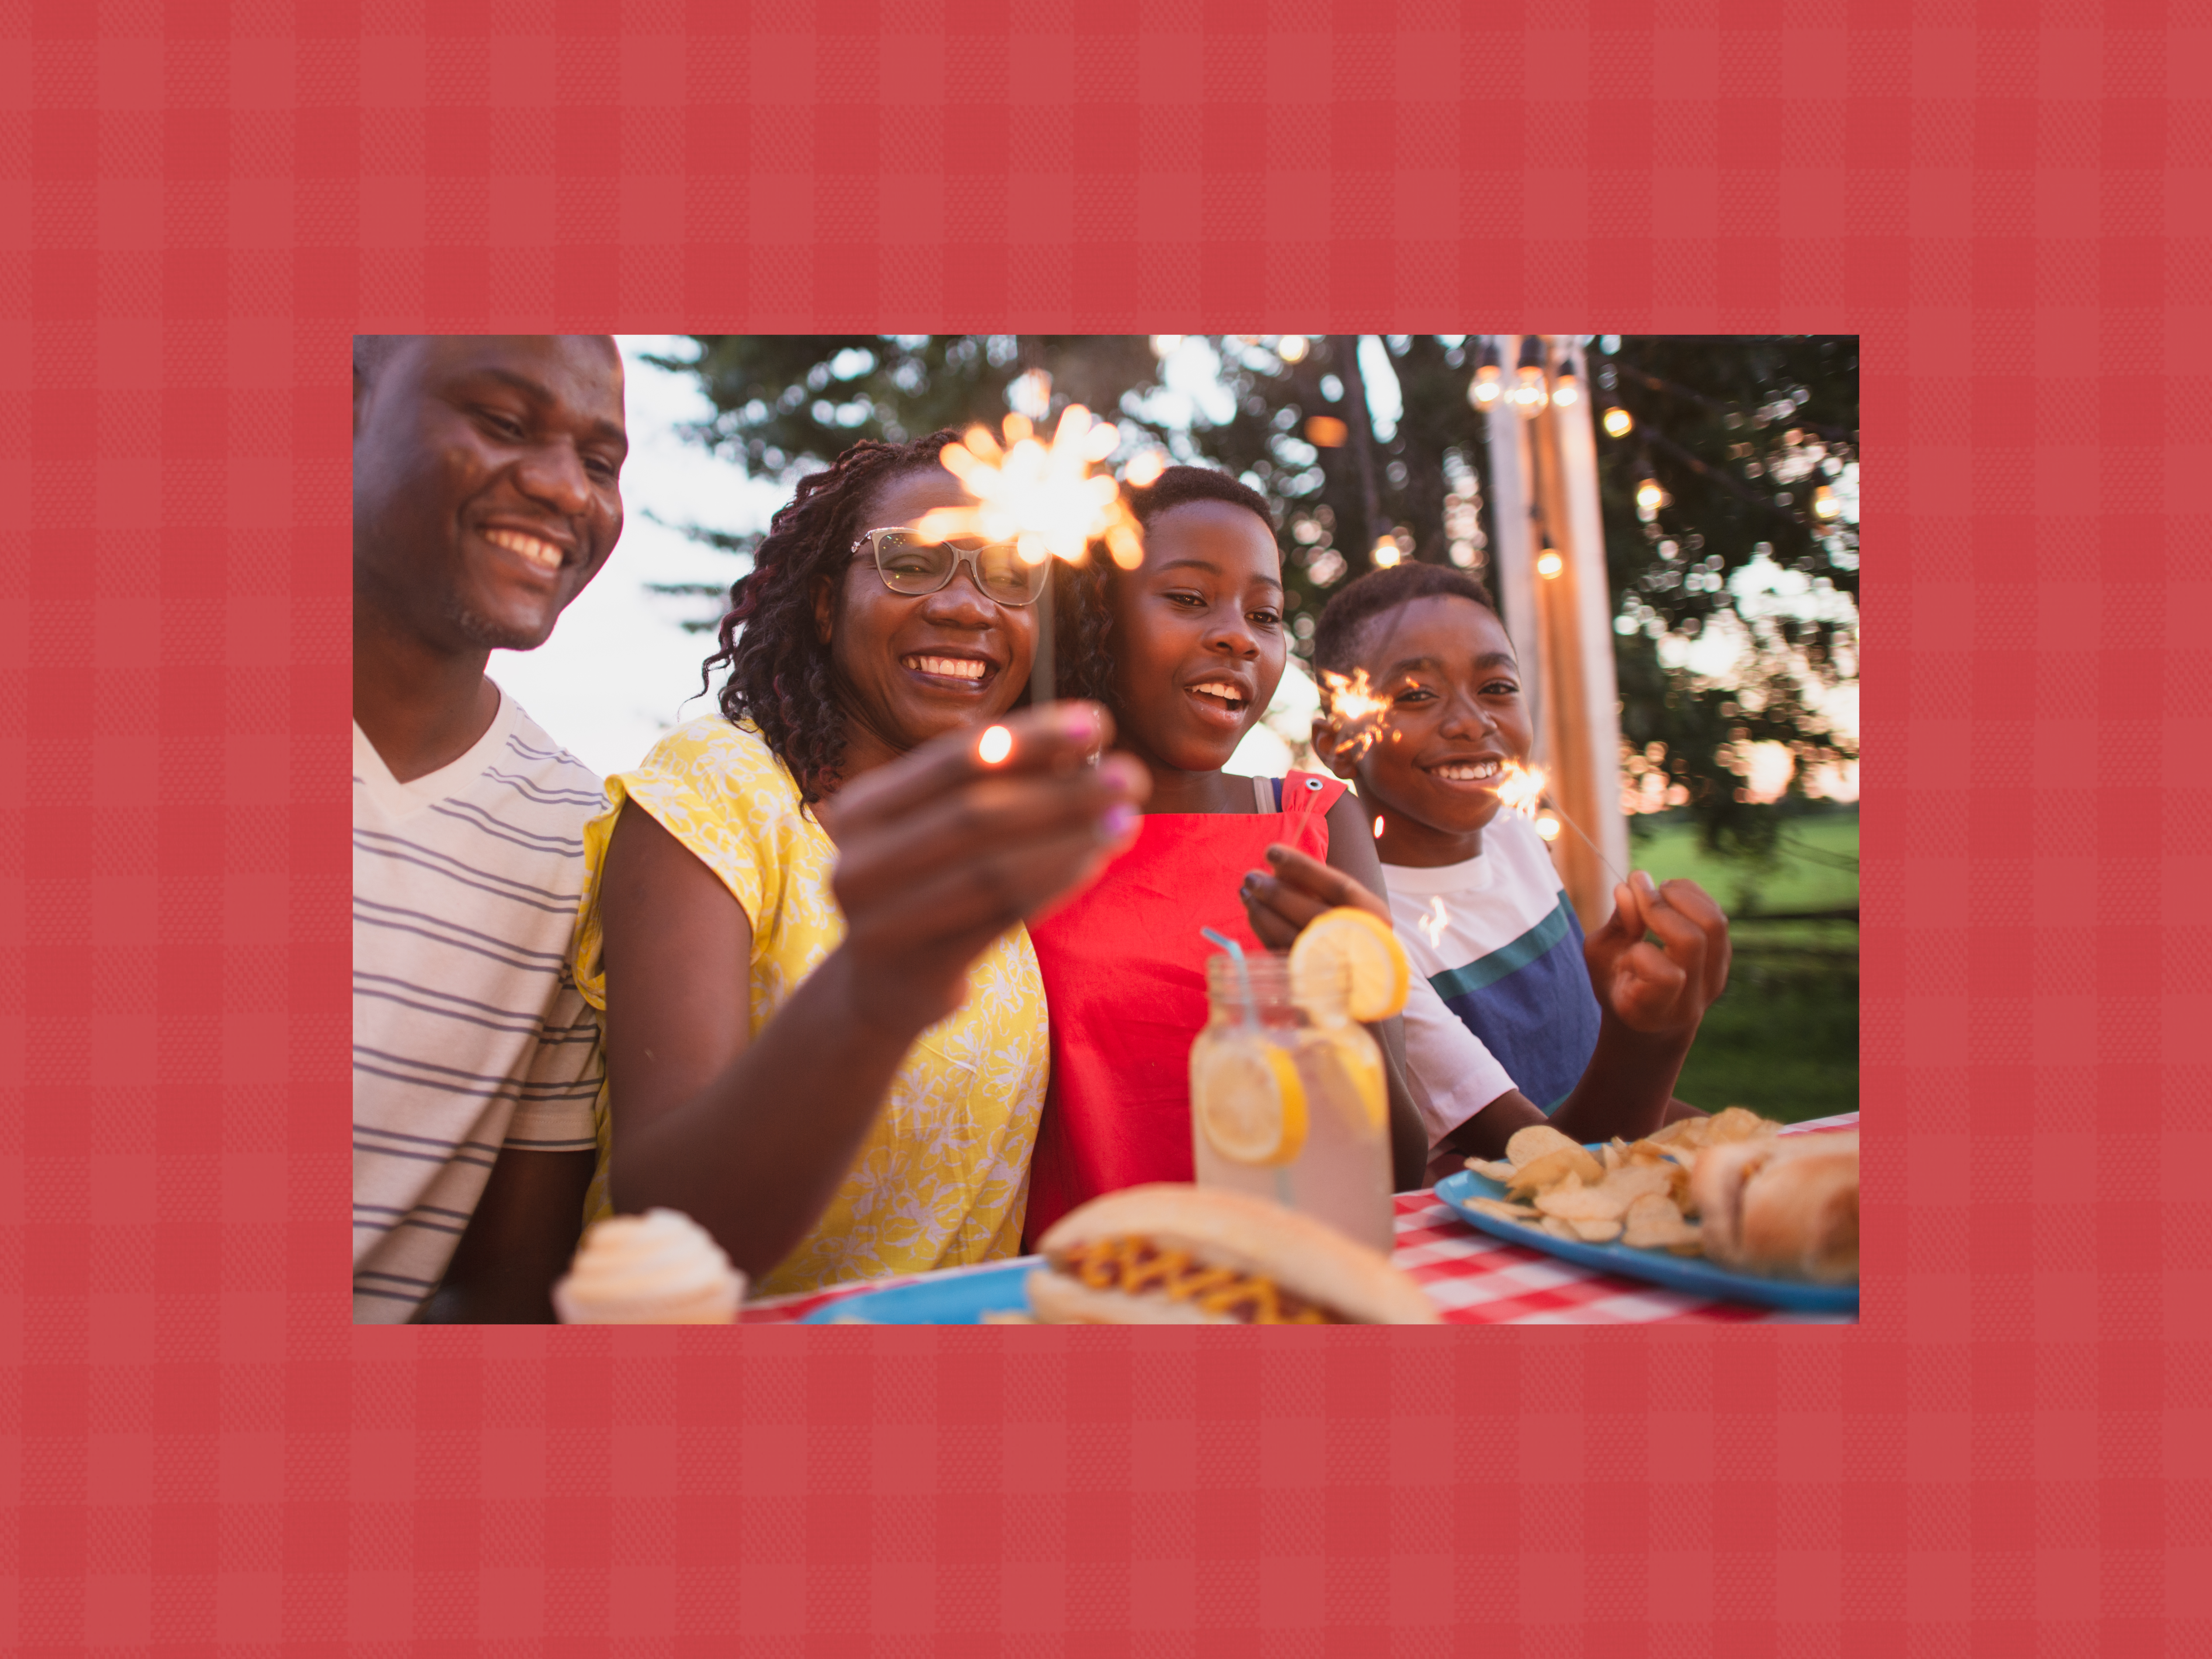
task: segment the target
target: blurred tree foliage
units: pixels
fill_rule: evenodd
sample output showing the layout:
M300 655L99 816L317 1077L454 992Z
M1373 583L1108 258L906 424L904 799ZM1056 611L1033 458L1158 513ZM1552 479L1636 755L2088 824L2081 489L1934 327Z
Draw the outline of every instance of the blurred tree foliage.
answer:
M1766 854L1808 766L1856 757L1856 744L1820 714L1817 691L1856 678L1858 371L1855 337L1621 337L1590 342L1583 355L1595 416L1618 407L1632 422L1620 436L1601 425L1597 442L1627 770L1656 798L1685 805L1711 847ZM1392 538L1413 558L1482 567L1492 532L1486 418L1469 406L1473 343L1444 336L1324 337L1209 336L1224 398L1182 422L1148 336L696 336L696 358L658 361L697 377L715 411L694 435L755 476L794 480L860 438L902 439L1076 401L1122 425L1122 457L1156 446L1179 460L1222 465L1259 489L1276 509L1297 647L1331 590L1371 565L1378 540ZM1798 769L1779 805L1745 799L1746 745L1762 741L1789 746ZM1700 679L1680 659L1689 642L1718 629L1739 649L1724 684ZM1402 406L1395 423L1376 420L1366 382L1380 347ZM703 538L743 555L755 538L701 532ZM1645 479L1664 492L1656 508L1638 501Z

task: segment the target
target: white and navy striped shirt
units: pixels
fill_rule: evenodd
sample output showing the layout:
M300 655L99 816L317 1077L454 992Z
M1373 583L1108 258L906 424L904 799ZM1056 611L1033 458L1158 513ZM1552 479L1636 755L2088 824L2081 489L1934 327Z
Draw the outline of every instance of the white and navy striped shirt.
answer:
M357 725L354 727L354 1305L356 1322L405 1322L440 1282L502 1145L547 1151L591 1151L602 1064L597 1018L575 989L569 953L584 872L581 826L606 805L599 781L502 693L499 712L483 738L454 763L405 785L397 781Z

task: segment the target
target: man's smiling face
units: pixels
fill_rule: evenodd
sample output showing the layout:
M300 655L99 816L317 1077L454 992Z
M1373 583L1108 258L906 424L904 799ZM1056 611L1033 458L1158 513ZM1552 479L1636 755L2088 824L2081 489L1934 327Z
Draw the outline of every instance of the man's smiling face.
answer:
M622 532L619 472L627 452L621 358L608 336L569 337L406 337L382 345L355 392L354 548L356 603L368 602L398 626L444 650L532 649L549 637L558 615L601 568Z

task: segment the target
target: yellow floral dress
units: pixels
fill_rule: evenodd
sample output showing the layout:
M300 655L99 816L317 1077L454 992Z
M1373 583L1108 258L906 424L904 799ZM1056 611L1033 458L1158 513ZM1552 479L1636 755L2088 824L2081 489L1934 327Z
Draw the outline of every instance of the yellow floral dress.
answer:
M830 1208L795 1250L753 1288L761 1296L806 1291L843 1281L954 1267L1019 1254L1029 1168L1048 1068L1048 1036L1043 986L1027 931L1018 926L994 942L971 968L964 1006L922 1033L892 1081L885 1104ZM845 927L830 885L836 848L803 805L792 775L754 729L717 717L695 721L664 737L636 769L605 781L613 809L586 823L586 878L579 922L576 976L585 999L605 1012L599 891L612 828L626 801L645 810L720 878L752 921L749 1032L756 1038L803 980L842 939ZM605 1214L611 1097L604 1087L599 1098L599 1167L588 1210Z

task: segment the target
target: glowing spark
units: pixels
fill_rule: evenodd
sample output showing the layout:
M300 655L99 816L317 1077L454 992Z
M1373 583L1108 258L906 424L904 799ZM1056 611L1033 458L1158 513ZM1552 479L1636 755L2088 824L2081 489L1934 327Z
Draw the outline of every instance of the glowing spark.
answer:
M1023 561L1037 565L1055 556L1072 562L1082 562L1090 540L1103 538L1117 566L1133 570L1143 562L1140 530L1111 475L1091 472L1114 449L1119 434L1111 422L1096 422L1080 404L1063 410L1048 447L1036 436L1030 421L1017 412L1006 417L1004 448L987 427L977 426L941 452L940 459L975 500L975 507L935 508L922 517L916 528L927 539L977 536L994 542L1013 541Z
M1441 935L1449 924L1449 917L1444 902L1440 896L1432 896L1428 913L1417 921L1416 926L1426 938L1432 950L1440 948Z
M1535 817L1537 805L1548 784L1547 775L1540 768L1525 768L1510 760L1503 765L1495 791L1505 806L1532 818Z
M1547 813L1535 820L1535 827L1540 836L1547 843L1556 839L1560 832L1559 821Z
M1005 760L1011 752L1012 743L1011 733L1006 726L994 724L982 733L978 744L977 755L986 765L997 765Z
M1364 667L1356 669L1351 678L1327 669L1322 673L1323 702L1341 751L1348 748L1350 760L1360 759L1379 741L1392 705L1390 699L1375 692Z
M1147 487L1158 479L1165 469L1167 458L1158 450L1149 450L1140 453L1130 461L1125 471L1125 480L1131 487L1139 488Z
M1383 836L1385 830L1385 820L1383 816L1378 814L1374 820L1373 833L1375 838L1380 840Z

